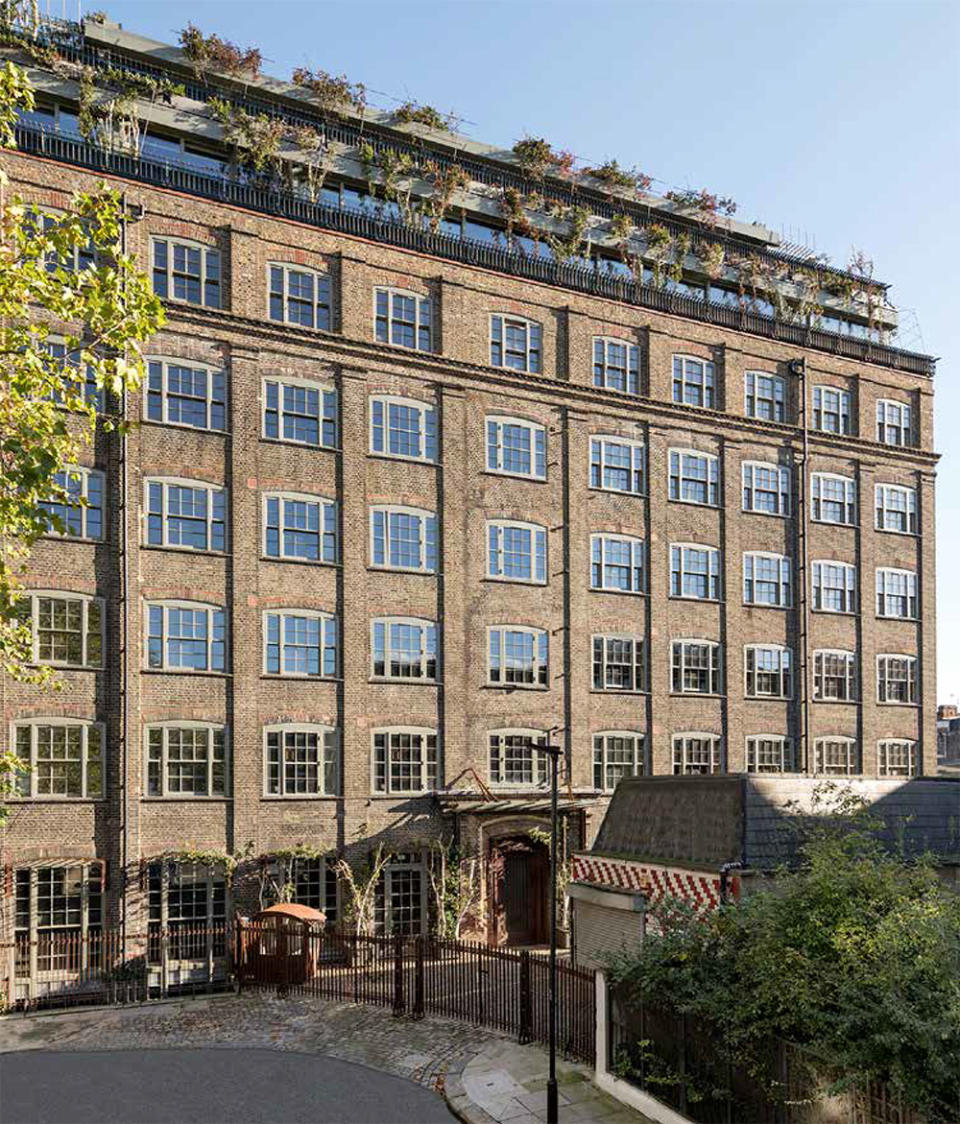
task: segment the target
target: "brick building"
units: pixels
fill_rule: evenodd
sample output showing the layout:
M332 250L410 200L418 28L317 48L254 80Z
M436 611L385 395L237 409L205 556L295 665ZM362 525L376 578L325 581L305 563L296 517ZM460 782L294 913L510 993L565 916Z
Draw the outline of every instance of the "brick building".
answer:
M378 924L415 929L429 914L426 844L447 835L482 861L485 927L494 941L544 939L545 853L528 831L544 822L546 761L537 744L550 735L565 751L563 810L570 848L588 844L616 780L631 773L747 772L913 777L936 767L932 360L885 343L897 319L878 285L866 297L853 277L786 252L770 231L649 196L623 198L588 177L531 182L511 154L371 111L324 113L303 89L265 78L199 77L178 50L92 22L46 29L61 56L55 65L28 64L39 95L3 165L27 202L54 211L104 178L124 193L126 242L166 299L167 325L146 347L148 383L123 406L137 425L126 439L102 432L74 476L90 506L66 512L75 533L38 544L29 579L39 658L63 654L63 692L3 683L4 730L35 769L2 834L5 932L216 921L231 908L222 869L177 863L185 849L265 857L301 844L357 861L380 841L394 854L378 894ZM321 135L325 178L319 194L299 177L303 152L281 151L286 176L239 173L207 104L212 96ZM148 124L135 157L106 128L83 137L77 115L81 64L93 68L99 106L116 97L120 74L144 76L133 113ZM499 193L511 188L561 201L538 219L546 234L560 234L575 202L589 211L589 241L572 260L505 226ZM433 220L410 221L409 202L371 200L369 181L383 185L386 151L436 163L409 190L436 198L437 167L465 170ZM315 857L298 864L294 894L305 903L344 909L327 862ZM635 225L634 275L610 230L621 213ZM673 247L668 280L644 231L654 219ZM749 261L767 278L747 294L741 275ZM801 306L799 284L814 277L816 308Z

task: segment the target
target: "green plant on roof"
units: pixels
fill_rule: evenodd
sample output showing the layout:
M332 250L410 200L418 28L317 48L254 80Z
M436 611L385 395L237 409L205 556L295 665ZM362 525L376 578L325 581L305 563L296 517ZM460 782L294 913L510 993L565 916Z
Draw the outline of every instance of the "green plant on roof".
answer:
M257 77L262 61L262 54L258 48L241 49L237 45L214 34L205 36L195 25L189 22L179 35L179 44L185 56L193 62L198 73L204 70L214 70L236 77L242 76Z

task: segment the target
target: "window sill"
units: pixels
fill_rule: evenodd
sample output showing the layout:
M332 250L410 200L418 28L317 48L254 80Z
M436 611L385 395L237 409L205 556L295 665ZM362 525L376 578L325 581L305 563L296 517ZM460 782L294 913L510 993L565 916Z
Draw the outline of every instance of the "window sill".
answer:
M914 531L906 531L893 528L888 528L874 527L876 533L891 535L897 535L914 539L921 538L920 532Z
M640 500L648 498L648 493L631 491L592 485L588 485L587 492L591 492L608 495L628 497Z
M589 592L594 592L603 594L622 595L633 597L647 598L650 595L645 591L620 589L588 586Z
M859 527L857 523L840 522L810 518L811 525L855 530Z
M342 563L319 560L268 556L261 554L259 560L265 562L315 567L327 567L335 569L341 568Z
M777 610L783 612L793 611L794 605L787 606L764 603L754 603L744 601L741 606L744 608L766 610Z
M790 514L752 509L741 508L741 514L747 514L756 515L769 518L775 518L787 520L791 518Z
M165 675L178 676L182 675L186 676L213 679L227 679L232 678L232 672L211 670L194 670L174 668L148 668L141 668L141 674L161 676Z
M193 555L225 559L229 556L229 552L194 548L171 545L151 544L143 543L139 548L144 551L157 552L169 551L180 556Z
M147 426L165 429L173 429L201 434L207 434L220 437L230 437L230 432L226 430L221 430L203 427L193 426L186 423L152 419L142 415L138 423L142 427Z
M907 702L894 700L882 701L878 700L877 705L881 707L899 707L913 710L917 710L920 708L920 704L915 702Z
M859 706L859 700L847 699L836 699L812 698L812 703L817 704L837 705L846 706Z
M96 667L84 665L73 665L57 663L50 661L33 661L26 665L29 668L41 669L42 668L50 668L58 673L73 672L99 673L106 669L102 666Z
M721 598L698 597L669 594L668 600L678 602L695 603L704 603L718 605L725 603Z
M441 681L436 679L416 678L394 678L382 676L372 676L368 678L367 682L371 684L405 686L428 687L436 687L441 686Z
M434 798L439 789L425 789L423 790L415 790L385 793L383 792L371 792L368 797L372 800L398 800L412 798Z
M437 577L441 571L433 571L422 569L404 568L370 564L366 568L368 572L381 573L390 573L426 577Z
M91 538L83 536L69 535L62 535L54 533L48 533L40 536L41 540L53 541L64 544L74 544L101 545L106 543L106 538Z
M338 794L316 794L262 794L260 798L262 802L288 803L298 801L308 802L327 801L332 801L342 799Z
M108 800L106 796L95 797L69 796L56 797L44 795L32 796L24 796L12 795L8 798L10 807L18 805L25 805L48 804L52 805L73 804L100 804Z
M170 794L161 796L157 795L144 795L140 798L143 803L150 804L168 804L174 802L180 802L192 804L204 803L218 805L229 804L232 800L233 796L193 796L186 794Z
M307 682L328 683L339 683L343 682L343 677L337 676L298 674L268 673L260 673L260 679L270 681L291 681L301 683Z
M650 693L646 689L596 688L589 688L589 693L592 694L609 696L612 695L624 695L636 697L644 697Z
M441 465L439 460L429 460L423 457L406 456L401 454L395 454L369 450L367 455L370 459L411 464L417 464L429 468L437 468Z
M766 696L754 695L752 696L744 694L744 699L748 702L762 702L789 703L793 702L793 696Z
M488 476L499 479L514 480L543 485L550 482L547 476L542 477L520 473L516 473L486 468L481 471L481 475Z
M917 624L920 618L914 617L886 616L877 614L874 618L878 621L886 621L910 624Z
M671 698L713 699L720 700L727 698L726 693L669 691L668 693Z
M707 502L668 497L668 502L672 503L718 511L721 511L721 505Z
M259 438L260 442L264 444L323 452L339 453L342 452L342 448L338 446L329 446L321 444L314 444L307 442L303 442L287 438L274 438L265 436L261 434Z
M508 691L545 692L549 692L550 688L549 685L531 684L498 683L487 682L481 685L481 690Z
M546 588L548 584L547 580L540 581L532 579L502 577L487 575L480 579L480 582L505 585L515 585L530 586L542 588Z
M811 607L811 613L819 615L830 616L838 616L853 619L859 614L853 611L843 610L819 609Z

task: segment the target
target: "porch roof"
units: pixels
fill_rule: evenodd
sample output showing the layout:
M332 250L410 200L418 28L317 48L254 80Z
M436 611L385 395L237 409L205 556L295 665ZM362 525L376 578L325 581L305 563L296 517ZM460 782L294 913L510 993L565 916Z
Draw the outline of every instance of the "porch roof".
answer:
M550 813L551 805L549 796L502 798L484 798L472 793L440 793L437 797L444 809L460 813L481 814L502 814L506 813L545 814ZM590 808L594 802L590 800L569 797L558 799L558 812L569 813Z

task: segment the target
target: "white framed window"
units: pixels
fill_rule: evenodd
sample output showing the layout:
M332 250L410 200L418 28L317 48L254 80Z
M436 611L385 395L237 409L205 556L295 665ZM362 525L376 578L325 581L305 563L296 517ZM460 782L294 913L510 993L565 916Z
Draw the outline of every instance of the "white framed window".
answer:
M226 401L226 373L222 370L184 360L157 358L147 358L147 374L144 388L145 396L144 412L146 420L210 431L223 432L227 430Z
M371 623L372 677L392 680L433 682L437 680L438 663L437 652L437 627L435 622L417 618L386 617L374 619Z
M439 744L436 730L406 726L372 730L372 762L373 792L394 794L427 792L437 790L440 780Z
M17 794L22 798L65 799L98 799L104 797L105 735L103 724L64 717L41 718L13 722L11 740L17 756L29 766L29 771L16 776Z
M646 682L645 673L644 640L638 636L594 635L592 639L593 655L593 689L600 691L623 692L638 692L643 690Z
M332 323L331 280L329 274L294 265L272 262L267 264L268 304L268 315L271 320L307 328L330 331Z
M48 337L45 347L51 358L62 361L63 369L63 386L52 389L44 398L59 405L64 405L64 393L68 394L75 399L81 399L101 414L105 408L106 390L98 385L93 367L87 364L84 372L81 376L79 352L75 350L68 354L65 341L57 337Z
M715 368L712 361L686 355L674 355L672 360L673 368L673 402L700 407L714 408L716 403L715 384Z
M18 613L31 630L31 659L33 663L66 668L103 668L104 628L103 600L97 597L60 591L30 590L25 592L18 608Z
M146 779L146 795L154 797L193 798L226 797L229 791L229 764L224 727L212 724L174 720L145 726Z
M104 474L97 470L80 466L69 466L55 473L53 480L54 485L63 491L64 495L38 504L48 517L48 536L83 539L98 541L104 539Z
M831 736L814 739L814 774L819 775L855 775L861 772L859 748L855 739L843 736Z
M148 961L151 977L157 981L165 960L180 961L181 978L225 978L227 971L227 909L229 892L223 867L217 865L162 859L147 865L148 913Z
M838 474L824 473L811 473L811 517L813 521L831 524L846 525L855 525L857 521L857 505L856 482L853 478Z
M193 242L180 239L153 237L151 243L153 293L160 297L213 308L221 308L221 258L219 250Z
M692 732L673 735L673 775L705 775L723 772L722 745L722 738L716 734Z
M595 387L610 389L633 395L639 394L639 350L637 346L615 338L594 336L593 341L593 383Z
M717 506L719 499L719 462L716 456L694 450L669 449L669 498L674 501Z
M545 426L519 418L497 415L488 415L486 419L486 469L490 472L541 480L546 479L546 431Z
M266 493L263 497L264 524L263 529L263 554L268 558L328 563L335 563L338 557L337 542L337 514L335 502L327 498L293 493Z
M432 351L432 315L431 302L428 297L397 289L378 287L374 289L374 313L375 335L377 342L423 351Z
M855 701L857 696L857 674L856 655L849 650L814 650L813 657L814 675L813 694L814 700L849 702Z
M742 464L743 495L743 511L787 517L790 513L790 468L769 463L748 461Z
M374 931L382 935L414 936L425 932L428 916L428 874L422 851L394 852L375 888L374 901Z
M855 565L828 560L818 560L811 563L812 579L812 607L814 611L840 613L856 613L856 587L857 577Z
M590 438L590 487L605 490L642 496L645 489L645 449L642 442L611 436L595 436Z
M50 251L46 256L45 267L48 273L53 273L59 268L71 273L78 273L97 265L97 253L91 237L86 244L78 243L68 248L66 257L58 257L55 251ZM47 234L74 216L55 208L39 208L31 207L26 209L27 216L36 224L33 229L38 233Z
M909 446L913 444L912 419L912 410L909 404L887 399L879 399L876 405L877 433L877 441L883 444L894 446Z
M845 435L850 433L851 400L849 392L837 388L824 385L817 385L812 388L813 405L812 418L812 429L828 433Z
M264 727L264 791L266 796L299 798L337 795L339 791L338 741L337 730L325 725L284 723Z
M718 600L720 596L720 553L718 548L698 544L683 543L670 545L671 574L670 595L674 597L707 600Z
M375 454L434 463L437 459L437 417L436 408L421 401L383 395L377 395L370 398L370 451Z
M337 391L328 385L297 379L269 379L263 379L263 434L264 438L316 447L337 448Z
M792 573L791 560L785 556L766 552L745 552L743 556L743 592L744 604L750 605L783 608L789 608L792 604Z
M532 373L540 373L542 368L542 338L541 325L528 319L504 314L491 314L490 319L490 366Z
M333 855L312 858L301 855L288 856L275 854L266 856L266 869L269 879L264 896L264 904L277 904L289 894L290 902L311 907L324 913L328 927L336 924L339 914L339 892L337 872Z
M672 691L676 693L693 694L719 694L721 690L721 649L719 643L695 639L676 639L671 644Z
M878 617L905 619L917 619L917 584L915 572L890 568L876 568L876 611Z
M916 741L904 739L883 739L878 742L878 776L883 777L906 777L919 775L919 758Z
M489 732L488 740L489 750L489 772L491 785L515 787L541 787L547 785L549 780L549 757L541 748L547 744L547 736L543 731L528 729L504 729Z
M791 699L793 694L793 678L792 655L790 649L779 645L747 645L745 649L745 694L747 698L764 699Z
M195 602L159 601L145 603L145 634L146 666L151 669L171 670L188 672L207 671L226 671L226 615L223 607Z
M786 415L786 387L784 378L773 374L757 371L747 371L744 376L745 384L745 410L746 416L763 420L778 422L784 422Z
M55 865L40 865L16 868L14 872L15 889L14 916L16 979L17 990L26 983L30 989L46 979L55 980L54 988L65 979L75 980L78 973L98 964L98 939L102 933L103 915L104 867L101 861L85 862L61 860Z
M488 548L487 577L501 580L545 584L547 579L547 533L545 528L536 524L496 520L487 522L487 544Z
M644 738L642 734L629 731L606 731L593 735L593 788L603 791L612 791L622 779L642 774L644 770Z
M914 534L917 533L917 494L914 488L888 484L877 484L875 488L875 525L877 530Z
M263 666L265 674L297 677L334 677L337 673L338 662L337 619L332 614L304 609L269 610L263 614L263 635L264 651Z
M917 657L908 655L883 653L877 656L877 702L883 704L915 704L917 700Z
M435 573L437 569L437 518L434 513L419 509L400 507L378 506L371 508L371 555L372 565L389 569Z
M752 735L746 738L746 761L748 773L760 773L775 774L797 772L792 740L788 737L772 734Z
M226 489L195 480L174 478L147 478L144 482L145 509L144 513L145 545L223 553L226 548Z
M548 635L544 630L515 626L496 626L487 629L488 647L488 683L500 686L525 686L546 687L548 683Z
M644 558L644 541L630 536L607 534L592 534L591 539L591 560L590 589L639 594L643 592L645 587Z

